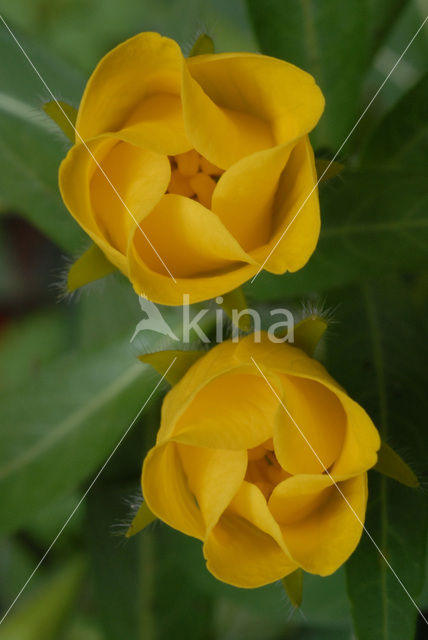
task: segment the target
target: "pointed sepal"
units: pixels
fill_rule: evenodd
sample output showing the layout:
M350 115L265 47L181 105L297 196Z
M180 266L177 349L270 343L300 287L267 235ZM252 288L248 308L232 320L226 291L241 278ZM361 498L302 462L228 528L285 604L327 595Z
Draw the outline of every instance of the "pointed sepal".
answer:
M212 54L215 52L215 48L213 39L207 34L203 33L197 38L189 54L189 57L193 57L199 55Z
M89 283L102 278L113 272L116 268L104 255L97 245L92 244L72 265L69 270L67 278L67 289L70 294L83 286Z
M74 107L63 101L52 100L44 104L43 107L44 112L56 123L70 141L74 143L75 141L75 124L77 116L77 111Z
M332 162L325 158L316 158L315 163L317 175L319 182L323 182L327 181L341 173L344 169L344 165L338 162L334 161Z
M172 385L175 385L184 375L187 371L206 351L201 350L166 350L138 356L138 359L142 362L150 365ZM170 365L174 362L173 366Z
M147 503L143 501L140 506L130 526L124 535L129 538L135 535L141 531L158 518L152 512L147 505Z
M298 569L283 578L282 581L285 590L288 596L293 607L298 608L300 607L302 602L303 596L303 571L300 569Z
M227 293L217 299L220 305L226 314L240 331L246 333L250 332L252 328L251 317L249 314L243 314L239 317L239 313L247 309L248 307L245 296L241 287L238 288Z
M299 322L294 328L294 345L303 350L310 356L312 357L319 342L328 327L328 323L326 319L316 315L312 315Z
M416 488L420 485L418 478L412 470L394 450L386 443L382 441L380 450L378 452L378 463L372 468L375 470L389 477L394 479L404 485L412 488Z

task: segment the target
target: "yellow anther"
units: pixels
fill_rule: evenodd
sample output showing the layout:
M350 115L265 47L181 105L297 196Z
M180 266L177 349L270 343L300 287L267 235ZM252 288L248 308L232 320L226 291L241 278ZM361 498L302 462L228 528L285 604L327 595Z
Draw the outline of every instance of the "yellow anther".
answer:
M195 175L199 170L199 162L200 156L196 150L191 150L185 153L176 155L175 160L177 163L178 169L183 176L190 177Z
M204 207L210 208L212 196L216 183L211 177L204 173L199 173L189 179L190 186L196 194L198 200Z
M178 169L173 169L171 173L171 177L170 182L167 189L168 193L172 193L188 197L194 196L195 192L190 185L188 179L182 175Z
M214 176L220 176L223 172L223 170L218 167L210 162L205 158L202 155L200 158L200 166L202 171L206 174Z
M247 452L249 461L258 460L262 458L263 458L266 453L266 450L263 444L248 450Z

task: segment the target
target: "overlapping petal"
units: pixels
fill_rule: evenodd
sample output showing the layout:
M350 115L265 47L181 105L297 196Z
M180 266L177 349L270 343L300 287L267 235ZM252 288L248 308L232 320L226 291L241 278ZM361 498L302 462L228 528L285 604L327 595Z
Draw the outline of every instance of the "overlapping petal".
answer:
M158 517L174 528L196 538L203 539L205 534L205 525L194 495L189 488L188 482L178 450L177 443L168 442L163 445L151 449L145 458L142 475L143 495L151 511Z
M356 547L362 534L367 500L367 474L363 473L332 487L324 501L304 518L294 523L280 525L285 542L292 558L306 571L324 576L332 573L347 560ZM296 497L300 494L297 482L294 488Z
M324 99L319 88L311 75L287 62L258 54L231 53L224 54L197 56L187 60L186 64L192 78L201 88L210 101L226 112L243 113L268 124L275 144L288 143L312 130L321 116L324 106Z
M169 94L180 97L181 89L181 77L183 58L181 51L177 43L156 33L145 32L137 35L120 44L103 57L92 74L86 86L79 108L76 127L81 137L85 140L103 133L117 131L125 127L138 109L142 109L143 117L153 123L153 109L149 108L146 114L143 101L159 94ZM156 141L155 134L151 137ZM161 113L161 120L165 113ZM156 134L156 127L152 133ZM81 141L77 137L76 142Z
M262 493L255 485L244 482L235 498L216 526L208 536L203 547L208 569L220 580L245 588L259 587L281 578L295 570L298 566L288 555L279 527L269 511Z

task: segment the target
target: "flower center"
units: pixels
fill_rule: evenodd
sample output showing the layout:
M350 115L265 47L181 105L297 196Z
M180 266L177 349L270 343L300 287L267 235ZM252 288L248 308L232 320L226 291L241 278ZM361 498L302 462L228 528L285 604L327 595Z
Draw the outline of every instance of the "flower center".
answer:
M273 440L271 439L260 445L248 451L248 462L245 480L254 484L261 490L267 500L276 486L291 475L281 467L276 457L274 450Z
M193 149L185 153L169 157L171 168L171 178L166 193L182 195L194 199L204 206L210 209L213 191L220 176L224 171L214 165Z

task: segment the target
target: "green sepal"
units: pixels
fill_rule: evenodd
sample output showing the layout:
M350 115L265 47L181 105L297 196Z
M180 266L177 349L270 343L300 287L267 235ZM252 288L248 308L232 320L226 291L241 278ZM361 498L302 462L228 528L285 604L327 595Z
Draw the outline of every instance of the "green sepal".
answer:
M142 362L150 365L172 385L176 384L184 375L187 371L205 352L202 350L165 350L141 355L137 358ZM173 367L170 364L174 361Z
M237 288L221 296L224 300L220 305L229 318L233 321L233 316L232 311L236 310L238 313L248 308L245 296L241 287ZM239 323L238 327L240 331L247 333L251 331L252 327L251 318L247 313L239 318Z
M408 465L403 460L386 442L382 441L380 450L378 452L378 463L372 468L382 474L394 479L407 487L416 488L420 485L418 478Z
M55 122L71 142L75 143L75 126L77 115L77 110L72 106L65 102L52 100L43 105L43 109L48 116Z
M303 350L310 356L312 357L319 342L328 327L328 323L324 318L315 315L311 315L297 324L294 329L294 345Z
M104 254L97 245L93 244L73 263L69 270L67 278L67 289L70 293L89 283L104 277L116 270L116 267L106 258Z
M215 47L214 42L211 37L207 34L203 32L196 40L189 54L189 57L193 57L198 55L213 54L215 51Z
M323 158L316 158L315 163L317 174L318 179L320 182L324 182L336 176L342 172L344 168L344 165L338 162L334 161L330 164L330 160Z
M151 512L145 501L143 501L138 510L130 526L124 535L129 538L135 535L141 531L158 518Z
M285 590L288 596L293 607L298 608L300 607L302 602L303 596L303 571L300 569L298 569L283 578L282 581Z

